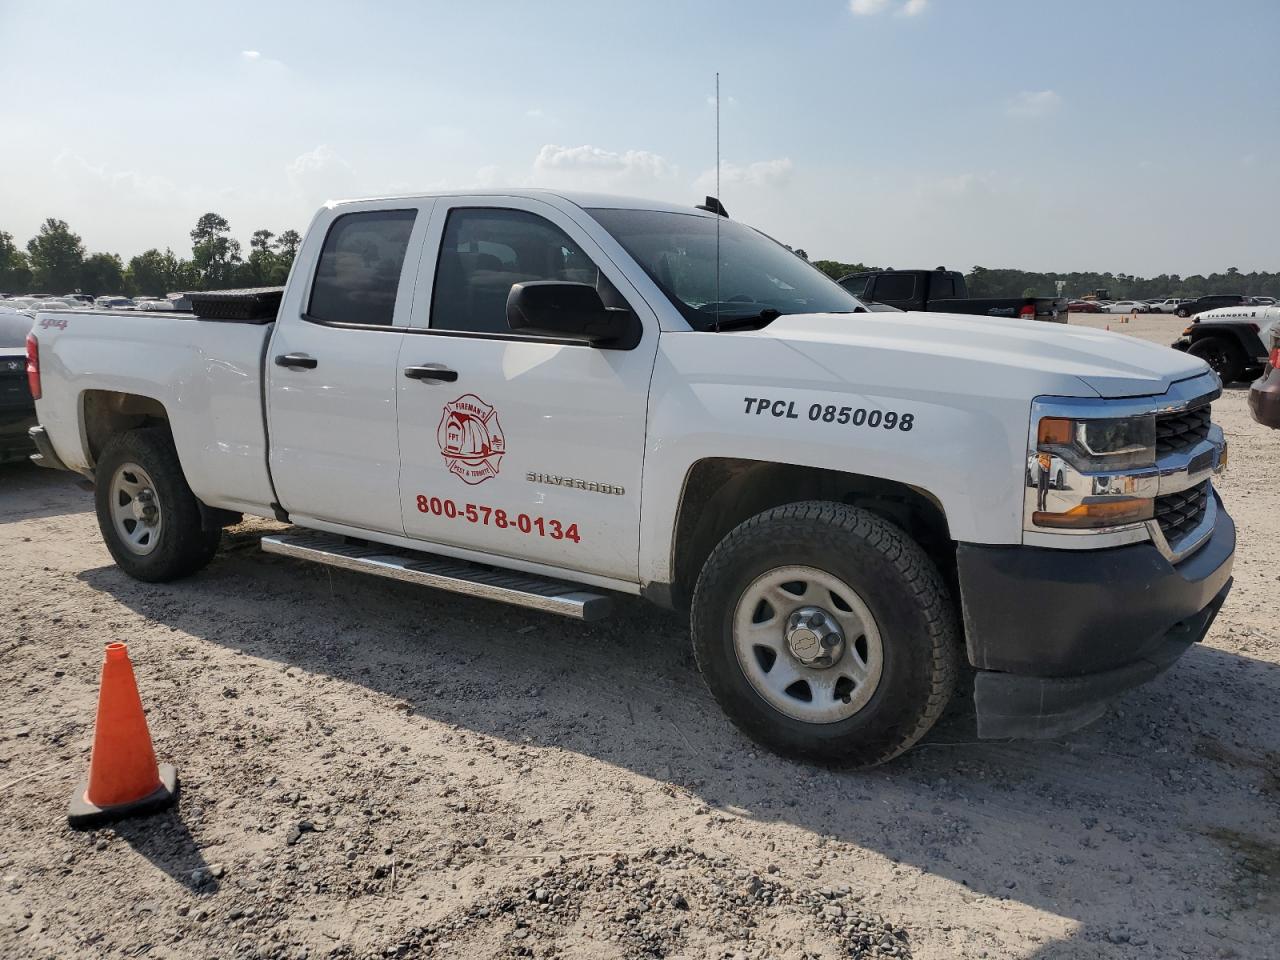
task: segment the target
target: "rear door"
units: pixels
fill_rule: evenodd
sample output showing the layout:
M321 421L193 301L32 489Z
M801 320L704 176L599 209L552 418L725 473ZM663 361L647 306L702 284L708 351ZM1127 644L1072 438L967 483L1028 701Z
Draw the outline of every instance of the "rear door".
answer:
M396 413L399 351L412 306L414 280L433 201L360 203L358 210L343 206L324 211L310 230L289 285L265 360L271 472L278 501L296 520L403 534L399 501L399 457Z
M441 198L426 243L410 331L403 340L398 381L403 524L407 535L425 541L632 582L638 578L640 489L648 392L658 339L657 317L590 236L594 221L539 200L526 198ZM593 283L608 306L628 306L643 325L639 343L630 349L607 349L551 338L513 334L506 321L505 303L512 284L533 279ZM439 376L422 376L422 369L439 369Z

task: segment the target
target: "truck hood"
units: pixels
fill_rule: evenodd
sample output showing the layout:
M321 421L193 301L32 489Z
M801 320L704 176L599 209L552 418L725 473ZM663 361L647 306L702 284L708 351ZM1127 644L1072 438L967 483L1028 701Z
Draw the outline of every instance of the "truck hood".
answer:
M1173 382L1205 373L1208 367L1202 360L1172 349L1105 330L1034 321L922 312L851 314L812 314L783 316L756 333L788 343L815 360L831 363L829 347L838 345L869 350L890 350L975 364L974 369L994 366L1015 369L1022 374L1044 373L1046 394L1116 398L1163 394ZM1078 387L1066 393L1073 379Z

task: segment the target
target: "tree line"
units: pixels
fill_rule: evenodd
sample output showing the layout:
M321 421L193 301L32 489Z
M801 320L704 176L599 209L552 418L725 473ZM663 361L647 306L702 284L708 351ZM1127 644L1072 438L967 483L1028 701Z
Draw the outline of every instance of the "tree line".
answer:
M1075 272L1049 273L976 266L964 276L970 297L989 298L1056 295L1056 280L1064 281L1063 296L1077 298L1103 289L1111 299L1148 299L1169 296L1191 298L1214 294L1266 295L1280 298L1280 272L1260 272L1242 273L1235 267L1229 267L1226 272L1185 276L1165 274L1147 278L1121 273ZM835 280L852 273L883 269L858 263L847 263L831 260L817 260L813 264Z
M73 232L65 220L48 217L23 250L15 243L12 234L0 229L0 291L11 294L35 292L57 296L77 291L94 296L113 294L159 296L172 292L283 285L302 239L296 230L289 229L276 234L266 229L255 230L250 238L247 258L239 241L231 237L229 221L215 212L201 215L190 234L192 245L190 258L183 258L170 249L151 248L125 262L119 254L102 252L88 253L80 236Z
M23 251L10 233L0 230L0 291L12 294L31 292L59 295L77 291L95 296L111 294L162 296L169 292L282 285L285 281L302 238L291 228L278 234L264 228L252 232L246 257L239 241L231 237L228 219L211 212L201 216L190 234L192 245L190 258L180 257L171 249L152 248L124 262L117 253L88 253L81 239L63 219L47 218ZM1056 294L1056 280L1064 281L1064 296L1079 297L1104 289L1112 299L1143 299L1168 296L1197 297L1211 294L1280 295L1280 272L1241 272L1232 266L1224 273L1184 276L1166 273L1149 279L1122 273L1075 272L1047 273L976 266L965 275L970 297L1050 296ZM834 279L859 272L881 268L832 260L815 260L812 264ZM799 248L793 252L807 260L809 255Z

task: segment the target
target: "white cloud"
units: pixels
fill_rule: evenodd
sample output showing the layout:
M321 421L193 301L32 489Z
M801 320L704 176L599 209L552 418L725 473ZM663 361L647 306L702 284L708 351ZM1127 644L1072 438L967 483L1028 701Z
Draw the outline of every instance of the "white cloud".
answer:
M532 119L543 119L545 115L544 111L540 108L534 107L525 111L525 117Z
M923 14L928 8L929 0L906 0L902 3L892 2L888 0L850 0L849 9L856 16L875 16L894 8L897 16L914 17Z
M775 159L753 162L745 165L723 162L720 169L720 184L775 188L783 185L790 179L795 166L789 157ZM711 168L703 172L696 180L694 186L701 190L713 190L716 182L715 169Z
M241 57L246 60L253 61L259 60L261 57L261 52L254 50L243 50L241 53Z
M533 163L534 180L539 183L585 188L615 188L628 185L638 187L671 180L678 172L678 168L660 155L644 150L613 151L586 144L574 147L547 144L540 149Z
M345 199L358 195L356 176L350 164L327 145L321 144L312 150L298 156L286 166L285 173L294 194L308 206L315 208L330 200Z
M1007 104L1006 111L1010 116L1031 119L1041 118L1055 111L1061 105L1061 97L1054 90L1043 90L1041 91L1022 91Z

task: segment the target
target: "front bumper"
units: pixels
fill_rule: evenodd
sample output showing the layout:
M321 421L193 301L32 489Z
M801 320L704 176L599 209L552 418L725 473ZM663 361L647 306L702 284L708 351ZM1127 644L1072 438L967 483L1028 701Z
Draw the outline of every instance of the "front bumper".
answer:
M1229 591L1235 547L1235 526L1219 501L1213 534L1198 551L1174 566L1150 542L1094 551L1070 551L1021 546L959 545L957 560L969 660L977 669L975 696L979 737L1056 737L1098 719L1110 699L1158 675L1206 634Z

